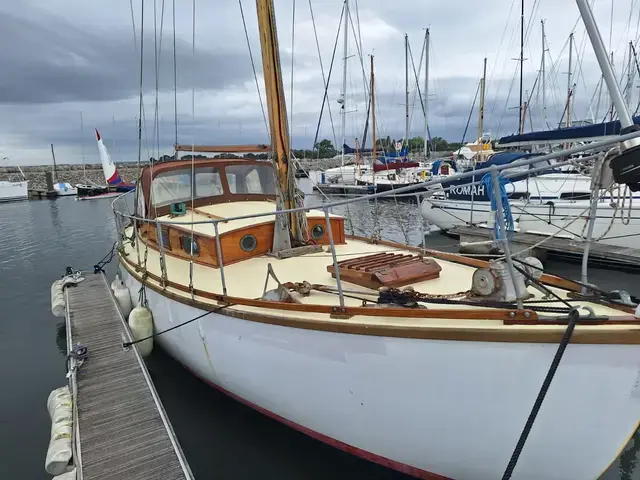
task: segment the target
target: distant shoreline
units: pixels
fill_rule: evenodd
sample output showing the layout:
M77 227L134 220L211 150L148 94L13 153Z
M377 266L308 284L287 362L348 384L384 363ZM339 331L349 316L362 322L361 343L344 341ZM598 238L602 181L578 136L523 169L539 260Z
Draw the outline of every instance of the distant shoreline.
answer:
M58 164L56 168L56 181L74 184L92 182L99 184L105 184L101 164ZM20 166L29 182L29 188L37 188L42 189L46 188L46 181L45 172L52 172L52 164L38 165ZM297 159L304 170L323 170L340 166L341 162L339 157L331 158L307 159ZM135 181L138 175L138 167L137 162L118 162L117 167L120 175L124 181L131 182ZM0 171L0 180L14 181L21 179L20 171L17 166L1 166ZM410 153L409 158L414 158L421 161L421 156L411 155ZM440 152L434 152L433 158L438 158ZM144 162L142 167L148 166L148 162Z
M104 176L101 164L65 164L56 166L56 181L68 183L72 185L87 183L105 184ZM29 182L29 188L36 189L46 189L46 178L45 174L52 171L52 165L40 165L38 166L20 166L26 178ZM138 174L138 169L137 164L129 163L118 165L118 171L121 177L124 181L131 182L135 180ZM20 170L15 166L9 167L0 167L0 180L5 180L12 181L21 180Z

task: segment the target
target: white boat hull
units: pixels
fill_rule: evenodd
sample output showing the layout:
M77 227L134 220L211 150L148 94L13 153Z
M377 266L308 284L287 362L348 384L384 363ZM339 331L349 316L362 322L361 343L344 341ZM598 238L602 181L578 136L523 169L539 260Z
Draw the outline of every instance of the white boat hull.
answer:
M65 196L74 196L78 194L78 190L70 184L65 182L59 182L54 184L54 189L56 192L58 197Z
M26 200L28 197L28 180L15 182L5 181L0 182L0 202L5 202Z
M580 239L586 232L585 225L588 221L589 200L579 200L573 201L556 199L544 203L536 202L511 201L510 204L516 227L520 232L535 233L543 235L557 234ZM626 247L637 247L637 237L640 233L640 206L631 208L617 209L612 207L609 200L599 201L593 235L600 243ZM491 216L489 202L476 202L472 205L470 201L442 199L425 198L421 206L423 218L429 222L444 230L471 223L478 224L486 223Z
M491 479L501 478L556 350L556 344L444 341L359 335L294 328L244 320L212 312L204 318L156 338L168 353L198 376L257 409L319 439L350 452L422 478ZM640 345L569 345L512 478L523 480L566 480L596 478L616 457L634 432L640 417ZM202 310L166 297L148 287L147 296L154 318L156 333L203 314ZM138 292L141 284L122 267L122 276L131 292Z

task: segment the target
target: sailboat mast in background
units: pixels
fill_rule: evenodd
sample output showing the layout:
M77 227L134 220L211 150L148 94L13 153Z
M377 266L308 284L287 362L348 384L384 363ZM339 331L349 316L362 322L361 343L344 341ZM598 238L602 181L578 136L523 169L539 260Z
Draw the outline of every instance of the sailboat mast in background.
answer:
M372 165L376 165L376 153L377 149L376 130L376 124L375 101L375 93L374 70L374 57L375 56L371 55L370 60L370 72L371 94L371 102L372 124L372 139L373 143L372 156ZM374 179L375 181L375 174Z
M541 47L542 51L541 62L541 79L542 101L542 109L543 125L545 128L547 124L546 119L546 72L545 59L546 53L545 44L546 40L545 33L545 21L541 19L541 29L542 43Z
M405 54L405 123L404 140L403 145L408 147L409 135L409 68L408 45L408 36L405 32L404 38Z
M483 67L483 75L481 79L480 90L479 116L477 137L478 139L478 143L482 145L483 135L483 126L484 116L485 98L486 76L487 59L485 56Z
M349 5L348 0L345 0L344 5L343 45L343 62L342 83L342 87L339 102L341 106L341 134L342 138L341 157L341 166L344 166L344 162L346 138L346 99L347 77L348 45Z
M425 161L429 156L429 151L428 147L429 141L428 118L428 100L429 88L428 90L429 82L429 55L430 33L429 29L427 27L425 35L425 70L424 93L424 143L423 150Z
M53 183L56 183L57 174L56 169L56 161L55 157L54 148L53 144L49 144L51 145L51 149L53 165L52 169Z
M571 127L571 112L572 86L572 80L573 58L572 59L573 51L573 44L574 36L573 31L569 37L569 62L567 76L568 76L567 87L566 113L566 127Z
M519 98L519 117L520 121L519 130L519 134L522 134L524 130L524 115L523 92L523 73L524 51L524 0L521 0L521 11L520 34L520 54L519 58L520 70Z

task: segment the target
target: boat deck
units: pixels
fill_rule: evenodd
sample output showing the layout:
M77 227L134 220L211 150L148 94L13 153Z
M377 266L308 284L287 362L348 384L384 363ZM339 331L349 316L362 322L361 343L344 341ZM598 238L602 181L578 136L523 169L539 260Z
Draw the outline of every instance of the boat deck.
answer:
M281 260L266 255L223 266L228 296L250 299L258 299L262 297L269 264L280 282L306 282L337 288L336 280L326 269L332 262L332 254L324 251ZM385 314L385 309L380 309L380 316L367 316L355 315L349 319L327 320L326 314L304 308L304 311L272 310L279 318L301 319L335 322L344 325L350 324L410 328L452 327L457 329L476 328L504 329L506 325L500 320L477 318L473 319L419 318L411 316L408 308L406 317L390 317ZM410 284L416 291L439 295L446 295L468 290L471 286L471 277L476 268L438 259L437 263L443 268L438 278L418 282ZM336 254L339 261L385 252L416 255L412 251L352 239L348 239L344 245L336 245ZM194 286L205 291L218 294L223 292L220 269L194 263L192 267ZM190 262L167 254L165 258L168 277L172 282L186 286L190 283ZM308 297L293 293L294 298L303 305L315 305L334 306L338 304L338 294L313 291ZM160 254L152 248L146 249L145 244L140 243L140 257L147 256L147 271L157 277L161 277ZM363 305L357 292L375 292L368 288L345 282L344 287L350 290L354 295L345 297L344 302L346 307L357 307ZM443 304L432 307L439 310L459 309L494 310L494 308L451 304ZM606 306L584 302L600 315L621 315L619 311ZM136 247L127 242L124 246L129 271L137 258ZM188 290L179 290L169 286L163 289L176 298L192 299ZM226 308L232 311L255 312L265 311L260 307L236 305ZM533 329L562 331L560 326L537 325ZM206 304L218 306L215 300L195 295L197 299ZM541 300L542 296L538 290L528 288L534 299ZM633 326L612 325L603 327L624 330ZM527 325L508 326L510 330L533 328ZM158 281L147 279L148 283L162 289ZM566 298L567 292L553 288L560 295ZM270 279L268 288L275 288L275 282ZM129 236L133 234L131 227L125 232ZM604 326L589 326L588 328L598 329ZM558 305L551 301L548 305Z
M622 266L640 268L640 249L611 245L593 242L590 247L589 259L591 264L597 264L617 267ZM560 236L547 239L542 245L534 248L539 252L565 258L581 258L585 247L585 242ZM459 237L461 242L471 242L491 240L492 230L483 227L475 226L459 226L448 230L448 234ZM535 245L548 236L534 233L515 232L512 243L512 249L516 252Z
M66 289L67 313L67 347L80 343L88 348L88 357L77 369L72 379L74 400L74 445L78 479L92 480L121 479L161 479L188 480L193 476L153 385L143 360L134 347L126 351L122 347L123 341L130 341L130 332L116 304L104 274L87 274L84 281Z

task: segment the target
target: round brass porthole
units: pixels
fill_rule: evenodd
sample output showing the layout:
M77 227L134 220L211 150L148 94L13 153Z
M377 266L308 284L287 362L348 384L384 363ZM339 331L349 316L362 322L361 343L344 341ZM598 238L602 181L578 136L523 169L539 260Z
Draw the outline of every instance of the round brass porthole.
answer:
M314 240L318 240L324 237L325 233L325 229L323 225L317 224L312 228L311 233L312 237Z
M182 247L185 252L189 255L195 256L199 256L200 250L198 242L196 238L193 238L193 242L191 236L182 236Z
M251 234L247 234L242 237L240 241L240 246L243 251L247 252L251 252L256 249L257 245L257 240L255 236Z

